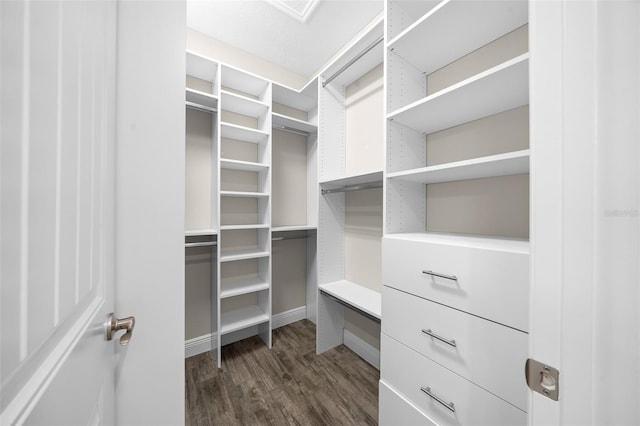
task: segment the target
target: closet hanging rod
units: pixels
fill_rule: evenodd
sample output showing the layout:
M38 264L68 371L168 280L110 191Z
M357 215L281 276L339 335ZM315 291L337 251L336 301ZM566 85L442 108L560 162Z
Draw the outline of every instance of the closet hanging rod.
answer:
M213 241L209 241L205 242L201 242L185 243L185 248L199 247L210 246L216 246L217 244L217 242Z
M272 237L272 241L290 240L293 239L305 239L309 237L309 235L298 235L300 236L283 237L285 236Z
M362 184L347 185L342 187L337 188L323 189L321 191L322 194L326 194L340 192L346 192L360 190L370 189L383 187L383 181L377 181L379 182L374 182Z
M190 109L196 110L209 113L216 113L218 112L217 108L212 108L203 106L190 102L186 102L186 107Z
M308 136L311 134L310 133L287 126L281 125L272 125L272 128L277 129L282 131L300 135L304 136Z
M381 37L374 42L370 45L364 50L328 78L323 81L322 86L324 87L328 84L334 79L347 69L381 42L385 39L382 35Z

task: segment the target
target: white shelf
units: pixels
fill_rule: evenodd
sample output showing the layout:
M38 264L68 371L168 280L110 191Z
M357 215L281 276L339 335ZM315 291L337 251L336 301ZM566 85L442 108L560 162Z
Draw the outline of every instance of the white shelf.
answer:
M221 280L221 289L220 298L226 298L260 291L269 289L269 283L259 278L254 278L250 279L226 279Z
M309 122L290 117L277 113L272 113L272 126L277 129L283 127L292 129L308 133L313 133L317 132L317 126Z
M509 175L520 174L529 172L529 149L519 151L455 162L387 174L387 178L427 184L484 178Z
M226 225L220 226L220 231L233 230L245 230L260 229L264 229L269 228L269 224L249 224L245 225Z
M479 74L404 107L388 115L389 119L413 129L427 134L431 133L519 107L529 103L528 65L529 53L517 57Z
M220 196L223 197L231 197L254 198L259 198L268 197L269 195L268 193L256 192L252 192L230 191L220 191Z
M429 74L447 64L528 23L528 2L524 0L506 0L485 2L449 0L441 3L389 42L388 47L393 51L422 72Z
M260 99L263 98L269 84L266 80L252 74L224 65L222 68L222 86L228 87L245 93L249 95L255 96Z
M252 306L247 308L246 308L224 314L221 315L221 319L220 334L226 334L270 321L267 313L266 313L257 306Z
M223 169L227 169L243 171L250 172L260 172L269 169L269 165L260 163L249 162L237 160L225 159L220 159L220 167Z
M215 82L217 72L218 64L210 59L195 53L187 51L186 54L186 74L197 78L203 80L211 82Z
M323 291L344 302L358 310L362 311L378 319L382 318L381 305L381 293L351 282L346 280L341 280L335 282L319 285L319 290Z
M305 87L302 91L299 91L274 83L272 87L272 98L274 102L294 108L303 111L310 111L317 108L317 98L318 94L317 89L317 83L315 80Z
M241 260L254 259L265 257L267 257L271 254L269 252L257 249L252 249L248 250L241 250L233 251L221 252L220 257L220 262L228 262Z
M303 231L316 230L318 226L300 225L292 225L288 226L282 226L272 227L271 229L272 233L277 232Z
M229 123L221 122L221 137L253 143L261 143L266 142L269 136L269 133L254 129Z
M210 236L217 235L218 231L215 229L202 229L198 230L187 230L185 231L185 235L186 237L199 236Z
M202 106L208 109L216 109L218 104L218 98L215 96L208 93L188 88L186 88L186 102L197 105L198 106Z
M415 232L411 233L401 233L387 234L382 238L389 239L412 241L436 244L444 244L456 246L494 250L507 251L516 253L529 254L530 250L530 245L528 240L524 239L497 237L493 237L465 234L459 234L435 232Z
M252 117L260 117L266 114L269 108L269 106L263 102L252 99L233 93L222 90L221 93L221 108L228 111Z
M324 189L332 189L347 186L357 185L361 185L378 182L382 182L383 178L383 174L382 171L376 171L374 172L358 175L327 180L320 182L320 186Z

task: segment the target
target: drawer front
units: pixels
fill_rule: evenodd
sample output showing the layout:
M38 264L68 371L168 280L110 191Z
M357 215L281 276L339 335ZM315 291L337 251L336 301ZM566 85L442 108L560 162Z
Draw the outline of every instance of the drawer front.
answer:
M528 334L447 307L388 287L383 287L383 300L384 320L382 324L382 332L449 369L515 405L523 410L527 409L527 388L524 377L524 367L528 352ZM423 331L432 332L431 336Z
M383 284L392 287L516 328L523 331L528 331L528 305L529 255L523 253L446 244L403 240L383 237L383 259L382 276ZM426 274L422 271L431 271L442 275L455 276L456 280Z
M381 380L397 391L435 422L442 426L475 425L509 426L526 425L527 417L525 412L461 377L383 333L381 337L382 354L381 365ZM434 396L430 396L421 389L430 391ZM448 406L453 402L453 407Z
M382 381L379 382L379 409L378 424L382 426L437 426L437 423L432 422L425 414L421 412L407 400L387 385Z

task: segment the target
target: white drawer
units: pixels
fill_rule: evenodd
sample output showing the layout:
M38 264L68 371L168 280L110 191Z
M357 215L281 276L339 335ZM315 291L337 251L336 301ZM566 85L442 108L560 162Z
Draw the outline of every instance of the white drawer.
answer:
M425 414L420 411L401 395L381 381L379 383L379 409L378 424L382 426L416 426L420 425L431 426L439 426L429 419Z
M527 417L525 412L461 377L383 333L381 337L381 380L396 390L437 424L444 426L472 425L513 426L526 424ZM433 397L427 395L422 389L431 391ZM447 407L452 402L454 407ZM436 401L435 397L439 398L441 402Z
M526 411L528 394L524 376L524 367L528 352L528 335L525 333L388 287L384 287L382 295L384 316L381 331L447 368ZM456 341L447 343L422 331L424 330L448 341Z
M528 331L529 258L527 242L468 237L447 236L427 234L419 234L412 239L408 237L388 236L383 238L382 280L384 285L396 288L524 331ZM458 279L449 279L427 274L426 271L455 277Z

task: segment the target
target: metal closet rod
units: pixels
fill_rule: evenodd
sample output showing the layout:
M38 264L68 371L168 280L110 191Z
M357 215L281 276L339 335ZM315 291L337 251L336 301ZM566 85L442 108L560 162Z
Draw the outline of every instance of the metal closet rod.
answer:
M378 181L376 182L361 184L348 185L341 187L337 188L323 189L321 191L322 194L326 194L340 192L346 192L360 190L370 189L383 187L383 181Z
M201 242L185 243L185 248L197 247L212 246L216 246L217 244L217 242L213 241L208 241L204 242Z
M385 39L382 35L381 37L374 42L370 45L364 50L351 60L345 65L333 74L322 83L323 88L328 84L334 79L347 69L381 42Z
M272 241L277 241L295 239L305 239L309 237L308 233L307 235L300 235L287 237L281 236L276 237L272 237Z
M282 125L272 125L272 128L287 132L304 136L309 136L310 134L311 133L307 132L286 126Z

